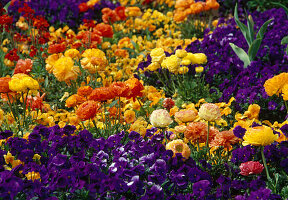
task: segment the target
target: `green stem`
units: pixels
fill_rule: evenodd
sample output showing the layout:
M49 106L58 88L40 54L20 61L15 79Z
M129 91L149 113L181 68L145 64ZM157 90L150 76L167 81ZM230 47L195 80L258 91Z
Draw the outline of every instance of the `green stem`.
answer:
M209 133L210 129L209 131L210 127L210 123L208 120L208 127L207 134L206 147L207 149L209 146Z
M262 158L266 173L267 179L270 180L271 179L269 173L266 161L264 154L264 146L262 146L261 149L261 154Z
M95 129L100 137L103 137L97 126L97 125L94 119L92 121L95 128Z

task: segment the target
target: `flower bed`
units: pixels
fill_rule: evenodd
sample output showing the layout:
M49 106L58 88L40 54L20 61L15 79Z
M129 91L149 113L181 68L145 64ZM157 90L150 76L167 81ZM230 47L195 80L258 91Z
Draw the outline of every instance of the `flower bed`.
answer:
M257 7L265 12L254 10L256 2L252 1L246 7L236 7L232 17L228 15L230 2L179 0L175 1L147 0L125 1L92 0L70 1L15 1L0 3L0 39L1 43L0 54L0 199L201 199L288 199L288 133L287 116L288 84L287 35L288 9L283 6L265 10L270 3L265 1ZM246 18L242 11L247 8L250 15Z

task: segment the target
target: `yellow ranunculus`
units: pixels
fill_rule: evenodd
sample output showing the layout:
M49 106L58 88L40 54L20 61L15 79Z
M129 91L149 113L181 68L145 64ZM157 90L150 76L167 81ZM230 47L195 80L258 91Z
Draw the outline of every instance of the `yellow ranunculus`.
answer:
M161 63L166 56L164 50L161 48L156 48L152 50L150 54L151 58L152 58L152 62L156 62Z
M180 59L175 55L171 55L171 56L166 58L161 64L163 67L168 69L169 71L170 72L176 74L178 74L178 72L180 65L181 59Z
M53 73L55 77L56 77L58 81L66 81L75 80L80 72L79 68L75 66L74 67L74 62L71 57L61 57L56 61L53 69Z
M251 128L247 129L247 130L243 138L243 140L244 140L242 144L245 146L247 145L260 146L265 146L269 145L278 139L278 135L273 133L273 131L270 127L266 126L258 126Z

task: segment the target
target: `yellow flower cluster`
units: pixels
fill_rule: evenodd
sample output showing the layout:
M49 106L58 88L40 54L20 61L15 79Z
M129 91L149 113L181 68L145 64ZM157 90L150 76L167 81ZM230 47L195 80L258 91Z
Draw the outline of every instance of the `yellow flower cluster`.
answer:
M38 90L39 88L39 83L34 79L28 75L20 73L13 75L11 79L8 84L9 84L9 89L15 92L26 92L28 90Z

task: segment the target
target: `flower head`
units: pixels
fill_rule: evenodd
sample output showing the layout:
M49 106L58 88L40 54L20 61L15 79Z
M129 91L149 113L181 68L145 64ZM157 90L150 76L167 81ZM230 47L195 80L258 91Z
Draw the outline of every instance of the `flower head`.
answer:
M157 62L157 63L161 63L164 59L166 56L164 50L161 48L156 48L151 51L150 55L152 59L152 63Z
M167 110L163 109L157 109L159 110L155 110L151 113L150 117L150 121L153 126L158 128L158 127L160 128L164 128L169 126L167 125L170 125L173 121L170 116Z
M171 141L167 144L166 145L166 150L172 150L174 154L174 157L176 153L181 153L184 158L188 159L190 157L191 151L189 147L186 143L183 142L183 140L179 139Z
M11 90L9 88L9 84L8 84L11 79L10 77L1 77L0 80L0 93L4 93L11 92Z
M32 70L33 62L31 59L27 59L23 60L24 59L19 59L17 62L16 66L14 70L14 74L21 73L27 74Z
M57 79L59 81L63 81L67 82L68 81L77 79L78 74L80 73L79 68L80 67L74 66L74 62L71 57L61 57L56 61L53 69L53 73Z
M199 110L198 114L200 117L201 118L207 121L212 121L219 120L221 117L221 112L218 106L214 104L210 103L206 103L202 105Z
M273 133L273 129L267 126L258 126L247 129L247 130L243 138L243 140L244 140L242 144L245 146L251 144L249 145L260 146L265 146L269 145L278 139L278 135Z
M179 123L183 122L184 123L193 121L197 116L197 113L195 111L191 110L182 110L175 113L175 121Z
M99 103L96 102L92 100L88 100L90 101L87 101L81 104L78 108L76 112L77 115L80 119L84 121L85 120L91 119L91 118L95 117L95 116L98 111L100 107Z
M247 161L249 162L241 163L240 167L239 167L241 171L240 174L244 176L247 176L253 174L259 174L263 171L264 167L264 166L257 161Z

